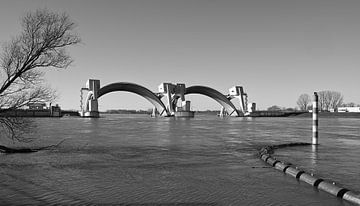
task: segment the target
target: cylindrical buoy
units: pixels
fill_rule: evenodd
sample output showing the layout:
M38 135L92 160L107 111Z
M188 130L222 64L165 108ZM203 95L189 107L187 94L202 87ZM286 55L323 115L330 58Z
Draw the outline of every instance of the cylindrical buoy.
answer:
M356 204L360 205L360 196L359 194L355 194L355 193L351 191L347 191L343 196L343 199L353 203Z
M290 175L298 179L301 175L302 173L303 175L304 171L299 170L292 167L288 167L285 171L285 173Z
M323 181L323 180L310 175L306 173L304 173L300 176L299 180L300 180L309 184L313 186L317 187L320 182Z
M270 157L269 157L266 162L270 165L273 166L275 166L276 163L280 161L275 159L276 158Z
M263 154L261 157L262 160L266 162L269 157L270 159L270 155L268 154Z
M327 192L335 196L339 197L343 197L344 194L340 194L343 193L341 192L347 189L345 189L337 186L337 185L330 183L326 181L323 181L319 183L318 188L319 189Z
M318 145L318 110L319 112L318 105L318 96L317 92L314 92L314 98L312 112L313 121L312 132L313 130L312 143L314 145Z
M290 166L287 164L285 164L281 162L277 162L277 164L276 162L274 167L276 167L274 168L283 172L285 172L285 169Z

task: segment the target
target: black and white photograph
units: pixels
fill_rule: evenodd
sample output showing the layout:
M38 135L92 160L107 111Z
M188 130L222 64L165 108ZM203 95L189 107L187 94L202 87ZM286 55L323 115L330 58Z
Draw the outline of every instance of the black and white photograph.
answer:
M360 205L360 51L360 0L0 0L0 205L113 205L136 206L286 206L341 206Z

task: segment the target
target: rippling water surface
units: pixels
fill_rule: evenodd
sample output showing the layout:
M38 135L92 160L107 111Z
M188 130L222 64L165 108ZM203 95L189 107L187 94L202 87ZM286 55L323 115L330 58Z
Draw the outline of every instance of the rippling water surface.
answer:
M66 139L58 148L30 154L0 155L0 204L110 204L159 205L348 205L347 203L323 192L319 192L310 186L269 167L256 157L256 153L260 146L293 142L310 142L311 134L311 118L221 118L214 116L198 116L193 119L153 118L140 115L106 115L98 119L66 118L44 118L34 119L37 133L31 134L36 139L30 144L35 147L53 144ZM343 182L348 189L360 190L359 161L360 134L359 129L360 119L321 119L320 146L316 152L309 147L297 147L275 151L280 159L290 161L321 175L328 176L339 182ZM333 159L334 153L338 155Z

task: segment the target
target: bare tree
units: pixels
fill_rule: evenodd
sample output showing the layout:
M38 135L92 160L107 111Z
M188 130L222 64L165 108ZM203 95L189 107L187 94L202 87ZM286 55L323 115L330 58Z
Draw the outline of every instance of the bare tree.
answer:
M343 103L343 97L341 93L339 92L337 92L333 91L332 93L332 97L330 103L330 107L336 111L339 106Z
M304 111L309 109L310 103L311 103L311 99L309 95L307 94L301 94L298 99L297 101L297 105L298 105L300 110L304 110Z
M326 109L326 105L325 101L326 99L325 95L325 91L321 91L317 93L318 95L318 103L319 111L325 111Z
M21 22L22 32L3 47L3 51L0 57L0 107L2 112L19 108L30 103L45 102L52 101L55 97L55 92L43 83L44 68L67 68L73 61L65 50L68 46L80 43L80 37L74 32L75 24L66 13L58 14L45 9L39 9L34 12L30 12L23 17ZM19 140L18 131L23 129L24 121L17 118L12 118L1 115L0 123L11 138L16 138Z
M337 110L337 109L343 102L343 97L341 93L336 91L331 91L325 90L327 91L322 91L318 92L319 100L319 107L321 111L330 111L330 109L332 109Z
M358 105L356 103L352 102L348 103L344 103L340 106L345 107L355 107Z

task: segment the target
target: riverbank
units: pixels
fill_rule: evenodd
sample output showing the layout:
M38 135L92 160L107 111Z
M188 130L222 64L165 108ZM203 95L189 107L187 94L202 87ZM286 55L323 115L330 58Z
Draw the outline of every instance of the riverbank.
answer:
M80 116L78 112L79 111L63 110L58 109L60 108L53 109L22 109L8 110L4 110L0 111L0 116L11 117L54 117L73 116Z
M360 113L354 112L319 112L318 117L321 118L360 118ZM295 116L297 117L307 117L311 118L312 117L312 113L308 112L307 113L303 113L298 115Z
M260 111L255 111L251 113L250 113L249 117L300 117L309 118L313 117L311 112L303 111L272 111L258 110ZM360 112L319 112L318 116L320 117L318 118L360 118Z
M257 110L259 111L254 111L247 115L249 117L285 117L298 116L309 112L299 111L273 111L261 110Z

